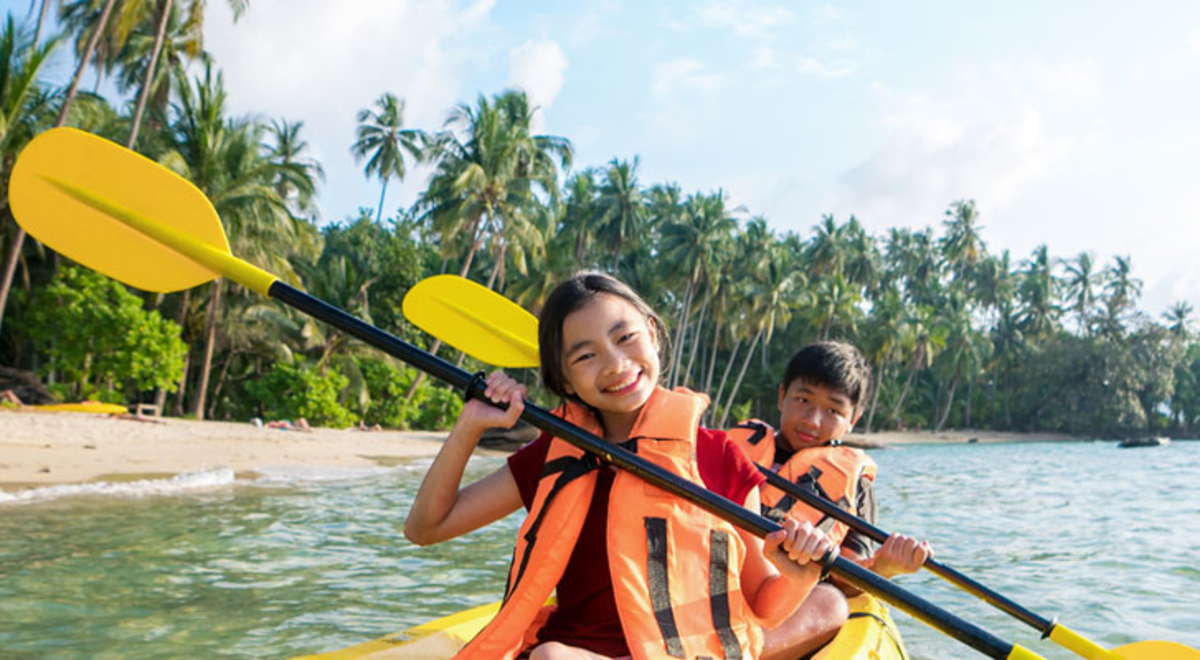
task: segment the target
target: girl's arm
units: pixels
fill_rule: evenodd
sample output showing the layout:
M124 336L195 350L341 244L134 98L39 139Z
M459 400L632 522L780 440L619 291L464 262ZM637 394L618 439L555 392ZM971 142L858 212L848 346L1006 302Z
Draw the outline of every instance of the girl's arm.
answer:
M765 540L743 530L741 534L748 550L741 578L743 591L751 608L766 629L777 627L798 608L820 579L820 567L814 562L825 555L832 547L823 534L806 523L801 525L788 518L783 524L785 528L768 536ZM747 497L745 506L752 511L760 511L760 499L757 487Z
M494 427L512 428L524 409L525 386L497 371L489 376L485 396L493 401L510 404L508 410L503 411L479 399L472 399L465 404L456 423L424 478L404 525L405 536L416 545L428 545L451 539L479 528L512 513L522 505L519 490L507 464L486 477L460 489L460 484L466 464L485 430Z

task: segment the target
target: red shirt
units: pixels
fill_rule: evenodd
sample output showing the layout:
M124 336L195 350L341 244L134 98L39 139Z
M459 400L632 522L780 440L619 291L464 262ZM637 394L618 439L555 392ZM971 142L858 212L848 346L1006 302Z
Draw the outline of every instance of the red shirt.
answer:
M593 497L580 535L557 588L558 608L538 634L538 642L557 641L611 657L630 655L617 612L606 550L607 504L616 468L607 467L600 470ZM728 440L725 432L699 427L697 431L696 457L700 476L707 489L739 504L743 503L750 492L766 481L740 446ZM549 434L544 434L509 457L508 466L518 486L526 510L531 507L551 440Z

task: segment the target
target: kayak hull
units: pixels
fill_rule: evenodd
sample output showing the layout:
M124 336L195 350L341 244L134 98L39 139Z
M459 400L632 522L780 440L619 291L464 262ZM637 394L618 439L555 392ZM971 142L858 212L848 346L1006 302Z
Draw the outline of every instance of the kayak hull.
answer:
M79 402L75 403L68 403L37 405L31 407L38 411L61 412L76 412L110 414L120 414L129 412L127 406L116 404L112 404L96 402Z
M497 612L500 604L494 603L461 612L395 633L373 641L326 653L299 657L292 660L387 660L401 658L412 660L444 660L450 658L470 640ZM908 656L899 633L886 607L869 595L864 594L850 599L851 617L833 641L814 656L812 660L906 660Z

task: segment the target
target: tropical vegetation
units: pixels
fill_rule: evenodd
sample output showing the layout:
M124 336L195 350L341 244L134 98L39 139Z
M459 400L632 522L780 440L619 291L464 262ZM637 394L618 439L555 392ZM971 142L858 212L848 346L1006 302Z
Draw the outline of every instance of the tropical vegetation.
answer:
M663 318L671 341L663 379L711 394L710 425L726 425L749 414L772 418L782 366L795 349L814 340L842 339L857 345L871 362L875 385L868 394L859 430L973 428L1106 436L1148 432L1192 433L1200 420L1200 356L1190 304L1180 302L1156 316L1140 308L1142 286L1127 255L1103 261L1088 253L1056 257L1045 244L1024 255L989 248L984 235L986 212L969 199L949 200L944 216L923 227L872 233L855 217L815 217L808 231L777 231L767 219L731 205L723 191L684 191L675 182L645 182L636 155L578 167L566 137L535 134L532 107L524 92L508 89L447 110L442 127L406 126L402 96L386 90L357 114L357 137L347 148L380 186L379 197L356 209L325 209L329 222L318 223L315 203L325 172L308 151L301 120L232 114L218 64L203 50L203 1L80 0L59 5L63 35L42 35L42 20L6 18L0 47L0 363L36 372L60 397L156 402L169 414L222 419L304 416L317 425L445 428L462 405L453 393L330 327L222 281L166 296L133 291L69 264L19 230L8 207L7 180L16 155L34 135L55 125L72 125L130 146L193 182L217 207L235 254L404 339L437 351L436 342L407 324L401 313L402 297L415 282L437 273L457 273L491 287L536 312L555 283L580 268L611 272L644 294ZM389 182L401 181L420 162L431 173L421 193L393 213L386 203ZM45 82L42 68L50 52L72 45L79 55L70 81ZM85 71L114 78L128 98L113 100L78 90ZM254 11L246 2L232 2L235 12ZM540 397L534 373L522 374Z

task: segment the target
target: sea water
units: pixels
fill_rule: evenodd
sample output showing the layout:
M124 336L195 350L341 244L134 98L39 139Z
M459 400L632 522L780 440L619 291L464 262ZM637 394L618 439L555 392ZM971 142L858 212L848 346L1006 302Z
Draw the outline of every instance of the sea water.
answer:
M250 482L218 469L170 480L0 493L0 658L81 658L284 657L344 647L500 597L519 517L515 515L465 537L429 548L417 548L402 538L402 521L429 462L418 462L387 470L267 470ZM1123 450L1110 443L915 446L870 452L879 464L880 527L933 540L940 559L1046 617L1055 618L1107 647L1147 639L1168 639L1200 647L1200 504L1193 487L1200 476L1200 443L1177 442L1166 448ZM1023 644L1050 658L1072 658L1028 628L927 573L900 577L897 583L1003 638ZM896 613L912 658L932 659L983 657L919 622ZM467 479L483 476L501 464L502 458L473 458Z

